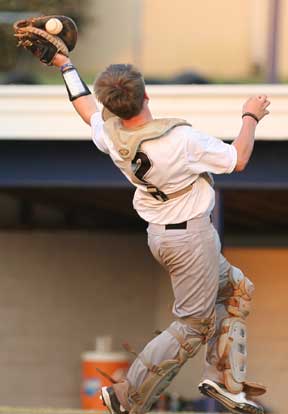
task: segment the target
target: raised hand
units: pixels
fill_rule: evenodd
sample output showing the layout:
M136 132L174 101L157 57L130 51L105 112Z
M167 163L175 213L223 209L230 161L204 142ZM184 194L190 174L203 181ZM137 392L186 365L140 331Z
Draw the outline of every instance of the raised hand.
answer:
M268 100L266 95L260 95L258 96L251 97L244 103L243 108L243 114L248 112L254 114L258 120L260 120L265 116L269 114L269 112L266 108L270 105L270 101Z

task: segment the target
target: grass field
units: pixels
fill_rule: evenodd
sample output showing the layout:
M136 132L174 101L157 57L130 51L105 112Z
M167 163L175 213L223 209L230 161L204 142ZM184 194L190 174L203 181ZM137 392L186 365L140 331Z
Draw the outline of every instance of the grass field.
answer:
M14 407L10 407L0 406L0 413L3 414L101 414L108 413L108 411L83 410L81 409L57 408L34 408ZM172 412L158 411L151 411L150 414L167 414ZM181 411L181 414L197 414L196 412L188 411L190 412ZM178 413L173 413L176 414ZM216 414L218 413L213 413Z

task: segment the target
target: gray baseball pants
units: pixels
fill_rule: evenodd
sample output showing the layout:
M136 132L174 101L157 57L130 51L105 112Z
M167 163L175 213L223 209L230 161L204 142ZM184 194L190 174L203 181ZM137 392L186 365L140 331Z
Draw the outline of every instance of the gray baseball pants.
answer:
M168 272L170 276L175 299L173 307L173 314L179 318L190 316L201 319L210 317L214 309L216 309L216 334L208 341L209 361L205 362L204 378L223 382L222 373L216 369L217 355L215 344L217 338L219 325L222 318L228 315L223 302L229 294L226 288L228 280L228 274L231 266L221 253L221 247L218 234L211 222L209 216L188 221L186 229L166 229L164 225L148 224L148 244L153 255L156 259ZM157 365L164 360L175 358L179 351L180 346L175 337L166 330L149 342L141 353L142 358L151 364ZM137 389L143 382L147 374L147 368L138 357L131 366L127 375L128 382ZM175 320L170 326L186 339L200 335L190 326Z

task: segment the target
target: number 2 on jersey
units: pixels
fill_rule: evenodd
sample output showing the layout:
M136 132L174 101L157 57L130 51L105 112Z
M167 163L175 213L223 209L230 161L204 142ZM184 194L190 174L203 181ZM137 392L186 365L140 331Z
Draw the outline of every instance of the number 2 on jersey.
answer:
M152 163L148 157L144 152L140 151L138 151L132 161L132 168L135 175L140 181L144 181L145 183L145 176L152 166Z

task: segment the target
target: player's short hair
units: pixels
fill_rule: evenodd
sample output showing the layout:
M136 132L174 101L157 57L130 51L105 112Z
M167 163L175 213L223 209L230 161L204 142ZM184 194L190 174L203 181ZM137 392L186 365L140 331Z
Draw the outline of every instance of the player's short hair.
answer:
M139 114L142 109L145 95L145 85L143 77L136 67L130 64L112 64L106 68L106 70L101 73L94 83L94 91L97 98L109 111L123 119L129 119Z

